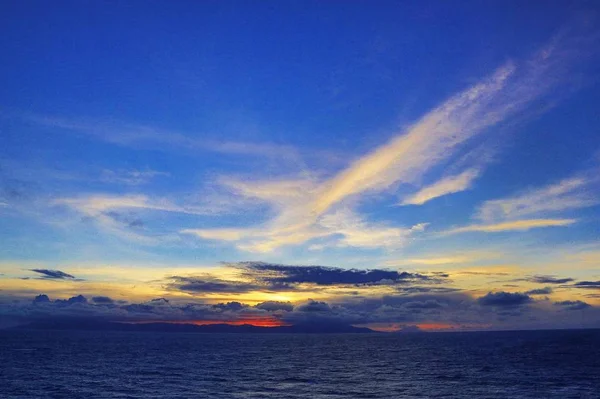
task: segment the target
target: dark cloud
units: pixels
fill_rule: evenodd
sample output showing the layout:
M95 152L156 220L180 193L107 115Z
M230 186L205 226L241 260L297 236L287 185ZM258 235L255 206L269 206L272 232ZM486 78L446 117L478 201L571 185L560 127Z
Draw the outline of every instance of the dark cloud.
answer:
M123 309L133 313L154 313L156 309L164 308L167 309L170 307L170 303L167 299L163 298L156 298L149 301L143 303L135 304L129 304L122 306L122 310Z
M444 306L439 302L436 300L427 300L425 301L416 301L408 302L404 304L404 307L408 309L433 309L440 308Z
M71 304L76 303L87 303L87 298L82 295L77 295L77 296L69 298L67 301Z
M505 276L509 275L509 273L503 272L492 272L472 271L461 271L461 272L457 274L470 275L476 275L495 276Z
M113 211L103 212L105 216L109 217L115 221L128 227L133 228L142 228L145 224L142 220L131 213L124 213Z
M360 312L372 313L380 309L392 310L397 313L399 312L405 315L428 308L433 309L440 307L444 307L448 310L462 308L465 306L469 306L473 303L473 299L468 295L461 293L446 293L442 294L432 293L421 293L413 295L386 295L379 297L364 298L360 300L354 300L348 299L340 303L345 307Z
M473 301L469 295L457 293L449 294L421 294L409 296L405 295L389 295L381 297L355 298L346 298L339 302L328 304L329 308L321 304L310 303L305 305L307 310L313 310L307 313L304 307L296 307L293 312L286 314L284 318L292 322L298 320L306 321L316 319L320 320L327 318L347 323L367 324L372 323L395 323L399 322L406 323L429 322L436 320L444 319L470 311Z
M289 302L271 301L266 301L255 305L256 308L261 309L272 312L281 311L292 311L294 308L293 304Z
M126 311L131 314L135 314L154 313L155 309L155 307L151 305L143 303L135 304L136 303L132 304L128 304L123 306L122 309Z
M465 292L440 294L430 293L411 295L388 295L380 297L345 297L328 301L310 300L294 305L287 302L268 301L252 306L238 302L208 304L199 302L193 303L182 303L170 301L165 298L157 298L146 302L126 304L103 297L92 297L89 301L81 294L65 300L52 300L45 295L40 295L32 302L0 297L0 318L21 323L30 321L66 318L112 321L154 321L161 322L202 320L220 322L242 321L262 319L269 320L279 320L284 323L320 325L347 324L360 325L372 323L393 323L405 325L415 325L423 323L447 323L455 325L506 326L514 328L531 326L533 322L542 323L537 327L567 326L581 326L582 321L579 313L562 311L588 308L585 321L586 326L598 326L600 315L595 309L580 301L568 301L557 303L553 310L543 306L517 306L533 301L528 295L521 293L492 293L475 300ZM553 313L561 312L560 323L554 323Z
M432 272L429 274L431 274L439 278L448 278L449 276L449 274L444 272Z
M544 288L529 290L531 291L527 291L523 294L530 295L547 295L552 293L553 291L551 287L544 287Z
M423 332L423 330L416 325L405 325L403 326L396 331L399 333L408 333Z
M338 305L333 306L325 302L320 301L308 300L307 302L297 305L292 312L285 312L282 316L283 321L293 324L325 324L357 324L366 322L370 318L366 314Z
M525 279L525 281L528 281L536 283L545 284L564 284L573 281L575 281L571 278L556 278L555 276L541 275L537 275Z
M79 304L87 304L88 302L87 298L82 295L78 295L65 300L55 300L54 302L58 304L68 305Z
M134 304L121 305L117 309L125 311L122 317L147 320L161 320L165 321L180 320L190 321L191 320L218 320L227 321L236 320L243 315L246 316L248 312L254 309L248 305L238 302L234 302L211 304L193 303L179 304L174 304L164 298L158 298L147 302ZM255 313L263 312L263 310L255 309Z
M139 228L144 227L145 223L140 219L134 219L128 223L128 226L132 228Z
M510 307L503 310L498 311L497 314L499 316L500 320L505 320L509 318L519 317L523 315L523 310L520 308L516 307Z
M115 302L110 297L104 296L94 296L96 297L92 297L92 301L97 304L112 304Z
M577 288L598 289L600 289L600 281L582 281L574 284L573 286Z
M236 281L232 281L217 279L207 275L203 276L191 277L173 276L169 278L171 282L167 285L167 289L183 291L196 294L201 293L205 294L210 293L244 293L264 289L265 287L256 284Z
M156 298L151 300L147 303L153 306L166 306L170 304L169 300L164 298Z
M347 297L341 298L337 301L327 302L310 300L294 307L293 311L284 313L281 319L292 324L299 323L323 322L327 321L350 324L387 323L404 323L413 324L421 322L425 323L440 320L449 320L454 317L463 318L470 312L475 320L466 320L470 323L477 322L481 318L473 313L473 299L468 295L461 293L429 294L405 295L388 295L380 297L367 297L363 298Z
M440 294L457 292L461 291L460 289L448 287L441 287L437 286L433 287L425 286L396 286L396 291L407 294L431 293L435 293Z
M47 295L43 294L36 296L33 301L34 304L38 304L49 303L50 301L49 297Z
M343 285L392 285L417 280L429 280L430 278L420 274L380 269L363 270L321 266L296 266L258 262L241 262L227 265L240 269L247 278L254 280L275 288L279 287L283 288L293 286L297 284L312 284L324 286Z
M522 293L512 293L502 291L494 293L490 292L482 297L478 298L477 301L480 305L485 306L494 306L503 307L518 306L526 304L532 301L532 299L529 295Z
M425 292L451 292L457 290L452 288L438 287L426 287L410 289L414 283L427 284L432 285L441 283L447 275L443 273L427 276L422 274L379 269L362 270L320 266L294 266L248 261L250 262L227 263L228 266L237 269L241 280L228 280L220 279L208 274L192 276L173 276L166 279L165 289L173 290L196 294L240 294L254 291L271 292L289 291L304 292L326 291L333 287L360 288L375 286L392 286L399 290L406 289L406 293ZM359 295L357 290L354 295Z
M28 269L31 271L41 274L44 279L74 279L76 278L72 275L68 274L59 270L41 269Z
M555 302L554 304L558 306L562 306L565 310L580 310L591 307L591 305L585 302L578 300L574 301L567 301Z
M239 311L249 306L236 301L231 301L233 302L215 304L213 307L222 311L232 311L234 312Z
M331 307L325 302L321 302L317 301L309 300L309 302L300 305L296 307L297 312L298 311L305 312L329 312L331 311Z

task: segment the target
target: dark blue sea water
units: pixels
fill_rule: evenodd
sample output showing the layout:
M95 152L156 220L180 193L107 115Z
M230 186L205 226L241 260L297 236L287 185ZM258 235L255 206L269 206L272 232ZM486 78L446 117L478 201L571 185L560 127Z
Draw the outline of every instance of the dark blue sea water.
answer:
M600 398L600 330L562 331L380 335L305 335L285 334L277 335L142 333L41 331L0 331L0 397L5 398L416 398L420 397L455 398Z

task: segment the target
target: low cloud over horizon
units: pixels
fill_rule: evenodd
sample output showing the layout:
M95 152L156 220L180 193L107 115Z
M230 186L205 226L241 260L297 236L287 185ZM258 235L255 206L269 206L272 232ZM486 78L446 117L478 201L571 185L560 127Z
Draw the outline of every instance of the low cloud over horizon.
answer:
M599 308L584 300L564 300L566 294L581 287L599 288L594 282L548 276L536 276L522 280L526 285L505 289L488 291L484 281L478 290L461 288L460 274L433 272L412 273L390 269L346 269L335 267L273 264L265 262L247 261L221 264L226 272L191 273L138 283L160 291L162 297L143 300L128 299L116 286L118 298L90 293L106 291L108 286L93 288L87 280L75 280L69 273L58 270L43 270L50 276L69 276L70 291L82 290L89 293L56 298L43 293L34 296L17 290L10 296L0 296L0 313L7 326L56 319L80 319L117 322L182 322L196 324L251 324L261 326L272 326L317 323L364 326L383 331L394 331L415 326L423 330L438 331L535 328L595 327L600 320ZM550 281L560 285L555 289L539 286ZM50 278L47 287L65 280ZM485 278L497 279L493 273ZM227 273L228 279L218 278ZM585 320L580 312L585 310Z

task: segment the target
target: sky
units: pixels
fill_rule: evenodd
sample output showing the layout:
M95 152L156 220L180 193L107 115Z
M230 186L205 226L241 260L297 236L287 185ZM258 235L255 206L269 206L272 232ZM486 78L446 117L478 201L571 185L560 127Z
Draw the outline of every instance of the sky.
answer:
M214 1L192 2L138 1L4 1L0 6L0 143L0 327L44 319L81 317L130 322L247 323L266 326L335 322L389 331L420 328L428 331L600 327L600 57L600 8L595 1L440 1L420 2Z

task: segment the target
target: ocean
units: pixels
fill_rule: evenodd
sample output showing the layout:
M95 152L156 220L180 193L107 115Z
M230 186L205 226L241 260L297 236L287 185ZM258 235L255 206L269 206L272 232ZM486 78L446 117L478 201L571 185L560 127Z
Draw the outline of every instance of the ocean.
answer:
M600 330L456 333L358 334L198 334L172 333L66 331L0 331L0 398L337 398L600 398Z

